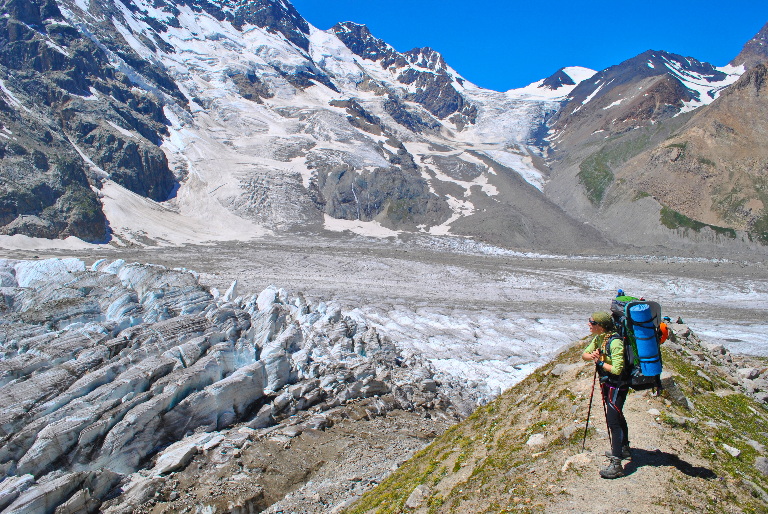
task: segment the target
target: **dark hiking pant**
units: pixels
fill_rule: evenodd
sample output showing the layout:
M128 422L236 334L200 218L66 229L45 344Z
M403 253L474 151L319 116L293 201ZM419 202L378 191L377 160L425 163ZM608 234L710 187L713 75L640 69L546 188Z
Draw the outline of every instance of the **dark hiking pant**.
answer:
M602 383L601 388L606 410L606 420L611 440L611 452L613 456L621 458L622 452L622 446L629 444L627 423L622 411L628 392L628 388L624 387L614 387L607 383Z

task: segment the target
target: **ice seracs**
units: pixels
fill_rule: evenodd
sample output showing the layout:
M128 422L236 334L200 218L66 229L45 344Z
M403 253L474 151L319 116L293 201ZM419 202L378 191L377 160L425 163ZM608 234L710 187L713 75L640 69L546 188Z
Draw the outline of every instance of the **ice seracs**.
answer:
M190 271L122 261L99 260L88 268L77 258L30 261L0 260L1 293L0 378L0 503L13 512L35 512L41 505L95 508L118 483L135 483L137 471L164 475L184 466L195 452L222 439L222 432L241 422L252 431L275 427L295 434L328 426L327 416L358 398L372 398L372 416L394 409L420 409L455 418L468 414L474 402L472 393L456 381L435 380L435 369L417 353L404 351L358 316L350 317L331 304L310 305L302 296L292 298L283 290L272 286L258 294L238 295L236 280L224 294L215 298Z

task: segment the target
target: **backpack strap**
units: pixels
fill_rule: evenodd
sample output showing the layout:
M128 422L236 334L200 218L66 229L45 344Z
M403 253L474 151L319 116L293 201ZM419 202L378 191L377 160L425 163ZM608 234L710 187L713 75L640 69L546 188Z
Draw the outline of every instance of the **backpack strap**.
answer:
M606 352L609 356L611 353L610 347L613 340L621 340L624 346L624 350L622 353L622 357L624 361L623 369L621 375L615 376L617 375L608 374L616 386L621 386L625 385L631 372L631 368L627 353L627 348L628 342L617 333L610 334L610 336L606 344Z
M611 353L610 346L612 341L617 339L622 341L623 342L624 342L623 338L617 333L612 333L609 337L607 342L605 351L609 356Z

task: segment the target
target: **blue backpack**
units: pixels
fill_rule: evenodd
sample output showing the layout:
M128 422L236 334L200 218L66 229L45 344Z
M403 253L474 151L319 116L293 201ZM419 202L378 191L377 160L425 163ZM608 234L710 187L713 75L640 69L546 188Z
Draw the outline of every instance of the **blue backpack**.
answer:
M617 334L624 344L625 367L620 378L622 385L627 385L636 390L642 390L654 388L661 390L662 361L660 348L661 332L659 328L661 321L661 307L658 303L621 294L612 300L611 311ZM606 351L610 352L610 340Z

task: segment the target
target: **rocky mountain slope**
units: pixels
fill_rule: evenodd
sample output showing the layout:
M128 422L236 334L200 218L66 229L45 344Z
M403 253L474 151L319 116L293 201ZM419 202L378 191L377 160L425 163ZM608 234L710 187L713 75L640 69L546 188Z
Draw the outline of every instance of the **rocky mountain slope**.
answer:
M768 453L767 361L735 358L721 346L704 343L683 324L672 324L676 339L664 345L665 389L659 397L647 392L631 392L624 407L630 431L631 459L624 462L626 476L611 481L599 478L597 471L607 460L602 456L608 445L598 391L595 396L584 452L582 447L594 366L579 361L582 343L567 349L554 360L448 431L343 512L414 512L418 513L467 512L643 512L763 512L768 506Z
M191 225L190 237L243 239L269 231L344 227L465 234L528 247L572 247L584 236L600 242L598 233L569 217L540 192L546 177L536 166L543 152L537 143L547 118L559 108L558 100L584 75L569 69L559 72L570 77L553 91L552 84L522 92L497 93L476 87L459 76L436 51L426 48L399 53L362 26L344 22L325 32L310 26L288 2L144 2L3 0L6 13L0 32L4 42L0 69L5 107L3 169L18 174L19 190L8 184L3 233L51 237L75 235L120 245L181 241L165 234L174 227ZM52 191L35 203L25 200L21 192L36 181L50 184ZM75 179L85 207L76 210L65 194ZM70 156L73 179L63 180L57 156ZM67 209L79 231L67 228L61 209ZM29 132L46 140L25 140Z
M648 51L599 72L567 67L530 86L501 93L485 90L466 81L432 48L398 52L364 26L345 21L324 32L308 24L290 3L271 0L211 1L2 0L4 16L0 21L0 162L4 180L0 197L0 234L51 238L75 236L88 241L127 246L247 239L273 232L340 230L389 235L411 232L460 235L510 247L572 252L589 240L590 250L622 245L677 252L686 248L765 251L762 164L753 147L765 140L756 123L734 128L727 120L761 112L759 91L747 112L737 100L719 100L746 69L754 69L765 59L764 28L729 65L721 68L664 51ZM724 126L739 132L735 138L717 137L711 150L697 149L686 125L695 112L696 126ZM690 141L694 164L657 158L671 146Z
M108 232L98 195L90 188L105 177L105 167L114 181L130 190L154 200L165 200L175 184L165 155L158 146L161 137L168 134L162 105L148 87L141 89L110 58L99 43L68 22L55 2L32 2L8 0L3 2L0 26L0 132L3 184L0 218L4 233L53 238L73 235L87 241L107 241ZM166 80L165 87L181 101L185 100L165 76L158 74L156 83Z
M709 241L724 245L733 245L738 241L762 245L765 239L763 171L765 167L760 151L764 130L761 124L764 101L761 84L766 55L760 42L765 38L765 27L727 67L717 69L708 64L663 52L650 51L599 73L575 88L553 125L552 178L546 190L550 197L574 216L600 225L625 243L644 245L649 240L664 245L682 237L690 241Z
M764 121L768 103L766 83L767 64L758 64L746 73L706 110L695 113L692 118L661 145L642 153L622 167L616 178L625 180L621 187L632 190L636 194L649 194L663 206L662 218L668 226L677 227L696 228L696 222L748 232L761 241L768 239L768 211L766 207L766 171L768 167L762 137L766 129Z
M768 45L765 44L768 40L768 22L752 39L745 44L742 50L730 63L731 66L742 66L746 69L750 69L768 60Z

